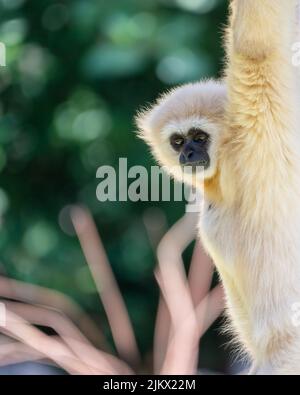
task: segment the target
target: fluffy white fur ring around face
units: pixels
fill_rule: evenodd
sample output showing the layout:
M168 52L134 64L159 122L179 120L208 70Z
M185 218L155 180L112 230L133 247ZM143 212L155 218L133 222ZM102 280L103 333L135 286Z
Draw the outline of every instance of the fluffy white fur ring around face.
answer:
M204 164L204 194L207 204L199 223L199 232L205 247L213 259L219 272L225 289L229 326L240 347L253 361L253 374L300 374L300 329L293 318L295 305L300 303L300 101L299 72L292 64L290 49L296 38L296 0L232 0L230 21L226 37L227 63L223 82L206 81L177 88L164 96L150 109L139 114L137 121L141 136L150 146L157 160L177 178L181 179L182 169L185 165Z
M186 138L191 130L202 131L207 134L209 141L207 145L207 152L210 159L209 165L204 171L204 175L205 179L212 178L217 171L217 155L221 132L224 127L224 113L226 98L226 90L225 85L220 82L211 80L185 85L173 90L162 96L153 107L140 113L137 118L138 127L140 131L140 135L150 146L154 155L162 166L165 166L166 170L178 180L183 180L183 168L179 162L179 152L172 147L170 140L172 136L176 135ZM192 176L191 179L185 178L186 182L192 182Z

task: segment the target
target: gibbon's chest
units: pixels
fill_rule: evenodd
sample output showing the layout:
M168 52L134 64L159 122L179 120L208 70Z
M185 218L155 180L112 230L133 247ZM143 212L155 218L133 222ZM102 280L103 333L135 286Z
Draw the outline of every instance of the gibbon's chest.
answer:
M299 241L300 233L300 208L296 206L295 199L290 199L289 204L285 203L281 207L278 203L276 212L277 216L276 221L266 220L255 226L245 223L238 210L228 209L205 202L200 218L199 225L199 231L204 247L213 260L217 268L221 275L228 275L234 278L238 272L240 282L248 283L252 274L259 268L259 272L269 276L270 269L274 273L275 269L280 279L285 277L286 269L289 264L289 270L294 273L294 276L299 283L300 275L300 245ZM260 214L262 218L265 213L261 209ZM285 265L280 264L285 261Z
M239 241L237 234L238 222L234 215L223 209L214 206L214 205L207 202L204 206L203 212L201 213L199 225L200 236L205 249L214 261L218 269L221 270L223 266L228 271L234 270L234 264L237 260L236 251L237 253L237 244Z

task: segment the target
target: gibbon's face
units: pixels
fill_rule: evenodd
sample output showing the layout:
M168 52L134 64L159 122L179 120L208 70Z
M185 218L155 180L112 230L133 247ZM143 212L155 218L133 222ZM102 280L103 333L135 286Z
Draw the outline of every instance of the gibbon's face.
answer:
M210 165L210 157L208 153L208 150L210 142L210 135L205 132L200 128L192 127L184 133L176 132L171 135L169 140L171 146L178 155L179 157L179 164L182 166L186 166L188 165L193 167L198 166L208 169Z
M223 126L223 118L226 99L226 91L224 85L212 80L193 84L188 84L175 89L158 100L154 106L138 115L137 122L140 131L140 135L150 146L154 155L162 166L177 179L182 180L186 165L190 169L201 168L204 172L204 179L212 178L217 173L218 159L218 147ZM184 180L195 185L195 180L191 175L189 179L185 173Z

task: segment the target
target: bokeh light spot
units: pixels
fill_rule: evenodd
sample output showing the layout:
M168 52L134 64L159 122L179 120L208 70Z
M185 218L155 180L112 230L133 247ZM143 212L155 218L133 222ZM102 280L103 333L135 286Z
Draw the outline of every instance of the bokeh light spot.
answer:
M214 9L217 4L217 0L176 0L177 5L184 9L188 10L189 11L202 13L206 13Z
M27 24L25 20L26 19L12 19L8 21L3 23L0 28L0 33L1 41L6 45L10 46L14 45L19 44L23 41L27 32Z
M8 10L11 10L16 9L20 7L24 4L25 0L1 0L0 2L2 6Z
M23 244L29 253L37 257L42 257L46 255L56 246L58 239L55 231L50 225L43 221L39 221L32 225L26 232L23 240Z
M202 55L200 56L187 49L183 49L167 56L163 58L159 63L156 70L157 75L159 79L165 83L170 84L186 82L192 80L198 79L207 73L211 66L209 60L206 56Z

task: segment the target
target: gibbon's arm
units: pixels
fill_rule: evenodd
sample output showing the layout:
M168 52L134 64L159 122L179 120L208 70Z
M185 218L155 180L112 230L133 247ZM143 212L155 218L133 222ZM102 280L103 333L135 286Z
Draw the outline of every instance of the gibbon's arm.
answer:
M228 247L230 231L234 234L231 249L235 268L231 277L227 275L229 264L224 271L221 264L222 276L229 298L231 315L243 343L248 347L255 362L259 367L258 372L300 374L300 333L291 320L291 306L300 298L300 249L299 245L300 223L300 157L299 71L292 64L292 44L296 39L297 0L232 0L230 25L227 31L227 57L226 80L228 96L224 134L220 147L220 167L222 192L232 221L224 224L226 239L220 239L221 250L231 258Z
M226 113L226 121L227 125L221 150L221 159L224 168L222 185L229 196L240 193L253 200L255 191L255 186L265 182L268 177L272 178L279 175L274 170L286 161L286 152L294 144L289 137L299 123L296 118L299 111L297 99L298 99L297 79L299 79L296 68L292 64L291 46L296 37L296 0L231 0L231 18L226 38L227 52L226 82L228 91L228 105ZM243 186L237 184L240 182L231 180L243 180Z
M296 13L297 0L232 0L231 4L232 14L232 19L231 24L233 35L233 51L238 55L242 55L256 61L262 61L274 54L286 50L290 51L290 45L295 33L295 27Z

